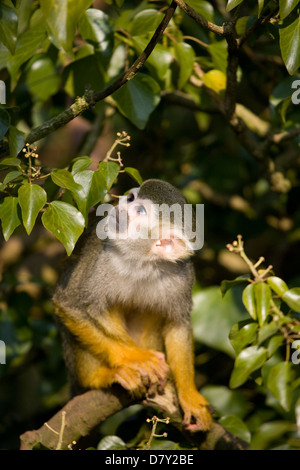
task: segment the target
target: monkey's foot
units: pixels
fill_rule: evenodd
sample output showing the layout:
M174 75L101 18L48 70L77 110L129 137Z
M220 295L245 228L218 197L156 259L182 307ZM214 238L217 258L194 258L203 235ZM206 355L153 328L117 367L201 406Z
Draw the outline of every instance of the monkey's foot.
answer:
M162 389L166 380L169 370L163 353L150 350L139 349L137 348L123 351L122 358L122 363L119 363L115 369L115 381L135 395L140 395L146 393L146 391L153 388L153 385L161 389Z
M208 431L210 428L213 422L211 414L209 410L209 404L205 398L200 394L196 391L192 391L194 392L189 393L184 397L179 397L181 407L184 413L183 426L188 430L193 432L200 431Z

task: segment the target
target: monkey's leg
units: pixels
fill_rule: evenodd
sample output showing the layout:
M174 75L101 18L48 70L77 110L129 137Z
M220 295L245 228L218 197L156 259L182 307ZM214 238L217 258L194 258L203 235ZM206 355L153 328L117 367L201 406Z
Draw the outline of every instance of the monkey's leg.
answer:
M82 312L74 312L56 307L56 312L70 332L75 336L84 349L87 349L93 356L99 360L99 371L96 367L89 373L84 371L84 366L80 367L81 372L78 378L85 387L92 388L99 388L104 387L116 381L135 395L138 395L145 392L145 385L157 383L159 384L164 381L168 373L168 367L165 361L163 353L151 350L143 349L139 348L129 336L125 329L121 316L116 312L110 312L105 315L101 316L101 323L97 322L97 324L88 318L83 316ZM102 368L105 366L106 370Z
M194 370L193 347L192 337L190 329L188 325L183 325L175 324L166 326L165 335L165 343L168 363L170 367L175 383L180 404L184 414L184 418L183 422L187 429L193 431L201 430L205 431L209 429L212 423L212 418L208 408L208 401L197 391L194 380Z

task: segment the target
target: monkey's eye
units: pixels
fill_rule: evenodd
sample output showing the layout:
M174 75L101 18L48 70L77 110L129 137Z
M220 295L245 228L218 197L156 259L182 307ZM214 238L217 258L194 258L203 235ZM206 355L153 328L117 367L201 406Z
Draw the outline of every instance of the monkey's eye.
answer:
M136 212L141 215L146 215L147 212L146 211L145 207L142 205L141 205L137 207Z
M129 193L127 197L127 202L133 202L135 198L135 197L133 193Z

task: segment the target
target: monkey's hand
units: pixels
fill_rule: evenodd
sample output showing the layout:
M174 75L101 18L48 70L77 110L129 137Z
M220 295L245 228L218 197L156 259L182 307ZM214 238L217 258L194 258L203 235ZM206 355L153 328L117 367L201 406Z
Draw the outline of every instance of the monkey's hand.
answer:
M158 391L162 391L169 371L169 369L163 353L152 350L148 350L136 348L123 348L123 349L116 362L115 367L115 381L128 390L134 395L140 395L157 388Z
M179 396L180 405L184 413L183 426L188 430L193 432L198 431L208 431L210 428L213 422L211 414L209 410L209 404L205 398L196 390L190 391L187 390L187 393L183 396Z

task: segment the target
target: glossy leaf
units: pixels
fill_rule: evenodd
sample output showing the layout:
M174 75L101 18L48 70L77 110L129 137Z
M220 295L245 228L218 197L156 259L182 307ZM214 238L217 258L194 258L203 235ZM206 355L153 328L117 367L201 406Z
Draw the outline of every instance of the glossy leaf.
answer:
M229 333L234 324L238 321L245 318L247 314L241 302L236 301L241 296L233 288L223 299L219 287L210 287L201 290L194 294L193 300L194 304L192 314L193 328L195 340L208 346L224 352L234 357L234 352L231 344L229 340ZM214 311L214 315L210 314Z
M279 29L280 41L280 47L282 55L283 60L288 71L291 76L296 72L300 65L300 19L298 15L297 17L292 23L287 26L283 27Z
M271 336L275 334L279 329L279 326L277 322L273 321L263 324L259 329L258 336L258 344L260 344L262 343Z
M251 374L251 373L260 368L264 364L268 357L268 353L266 349L262 347L258 348L254 346L250 346L249 348L243 349L237 357L235 361L234 368L230 380L230 387L235 388L245 383Z
M271 338L270 339L268 345L268 356L271 357L283 343L284 341L284 339L282 335L276 335Z
M143 179L139 171L135 168L129 167L125 167L124 169L125 173L129 174L140 186L143 182Z
M46 101L49 97L53 95L58 91L60 84L60 79L58 74L52 61L49 57L45 56L41 56L36 60L30 63L28 72L27 73L27 84L28 88L34 99L38 99L42 101Z
M17 157L17 156L24 146L25 144L25 140L24 133L19 130L14 126L10 126L9 131L8 137L9 141L9 145L10 153L11 157Z
M247 320L247 323L243 322L239 322L235 324L232 328L230 332L229 338L234 349L237 355L241 352L241 350L255 341L257 337L257 332L258 326L256 322L251 322L250 324Z
M280 17L282 20L288 16L295 7L299 4L299 0L279 0L279 7Z
M169 71L170 66L173 58L169 50L161 44L157 44L155 48L150 55L145 64L145 66L149 71L152 78L160 82L164 82ZM138 38L137 36L133 38L133 45L136 50L138 54L141 54L144 50L148 43L148 40L140 36ZM140 74L137 75L140 76Z
M8 196L3 199L0 204L0 218L2 225L3 235L6 242L10 237L16 228L21 224L21 220L19 212L18 199L17 197Z
M243 290L242 299L244 304L251 317L255 320L257 319L257 315L255 298L255 294L254 290L255 290L254 286L256 286L254 284L250 284Z
M214 9L211 3L211 2L200 0L189 0L188 4L199 13L206 19L209 21L213 21Z
M288 286L287 285L281 278L274 276L269 276L271 277L267 278L267 282L272 289L277 295L281 296L285 293L284 292L288 290Z
M9 172L8 172L5 177L3 181L3 184L6 185L21 177L22 175L22 173L18 170L13 170Z
M17 158L10 157L6 157L8 158L5 158L0 161L0 165L7 166L14 166L16 167L20 165L21 164L21 160Z
M292 377L291 371L292 363L290 362L280 362L271 368L268 375L267 382L267 387L279 402L283 408L287 411L290 409L292 397L291 379Z
M113 97L117 104L119 111L125 116L139 129L144 129L146 125L150 115L154 110L160 101L160 88L153 78L143 74L139 74L133 78L135 79L130 80L123 87L113 94Z
M30 184L26 183L19 188L18 193L18 198L19 202L22 212L22 218L24 226L29 236L34 225L39 212L44 206L47 200L47 195L44 189L40 186L36 184Z
M61 241L65 248L68 255L72 253L76 242L83 231L84 227L84 217L78 210L69 204L59 201L54 201L49 204L47 209L42 216L42 222L46 229L53 233L57 239Z
M256 307L257 318L260 326L262 326L266 320L269 313L270 304L271 298L271 292L270 288L267 284L263 282L259 282L259 283L254 284L254 292Z
M80 191L82 189L80 185L74 181L72 174L68 171L64 169L59 169L51 172L51 177L54 183L63 188L65 188L71 191L72 192Z
M78 173L87 169L92 165L92 161L89 157L85 156L83 157L79 157L73 160L72 173L73 176Z
M150 32L154 32L162 20L164 15L160 12L155 9L145 9L135 15L132 22L129 25L129 31L132 36L138 36L147 34Z
M285 291L283 295L282 294L282 299L290 308L296 312L300 312L300 288L292 288L292 289Z
M228 0L227 6L226 7L226 11L229 12L243 2L243 0Z
M105 181L107 191L109 191L111 187L116 179L118 175L120 170L120 166L118 163L112 162L100 162L98 171L100 175L101 174Z
M0 6L0 40L9 50L14 55L17 39L18 17L14 9L2 3Z
M68 52L72 52L72 45L79 19L84 12L91 4L93 0L41 0L40 2L43 14L49 28L56 41L57 41L64 51Z
M264 5L264 0L258 0L258 18L259 18L263 9Z
M93 46L96 54L100 54L102 61L104 61L105 66L107 66L110 60L113 48L113 42L114 38L113 34L113 30L110 24L109 18L107 14L102 11L97 9L91 8L86 11L82 16L79 22L79 30L82 36L87 42Z
M179 69L178 88L181 89L186 83L189 79L193 71L194 62L195 58L195 53L193 48L189 44L182 42L177 42L174 47L176 57L179 63Z
M241 419L241 418L235 415L231 415L233 416L224 416L219 419L219 424L226 428L225 429L245 442L249 443L251 439L251 434L249 430L245 424Z
M64 86L65 90L69 95L74 97L83 95L85 91L87 86L94 90L100 89L104 86L105 80L103 73L103 66L96 60L94 55L89 55L89 56L81 58L70 63L64 70L63 74L63 78Z
M6 61L7 68L10 72L12 79L14 84L17 78L20 73L20 69L21 65L28 61L33 55L37 49L46 38L46 33L45 29L42 24L41 26L29 29L25 31L19 36L17 41L15 53L13 54L8 54Z
M246 283L249 278L249 276L247 275L242 275L232 280L223 280L221 283L220 287L222 295L223 296L225 295L227 291L234 287L238 285L242 285Z

